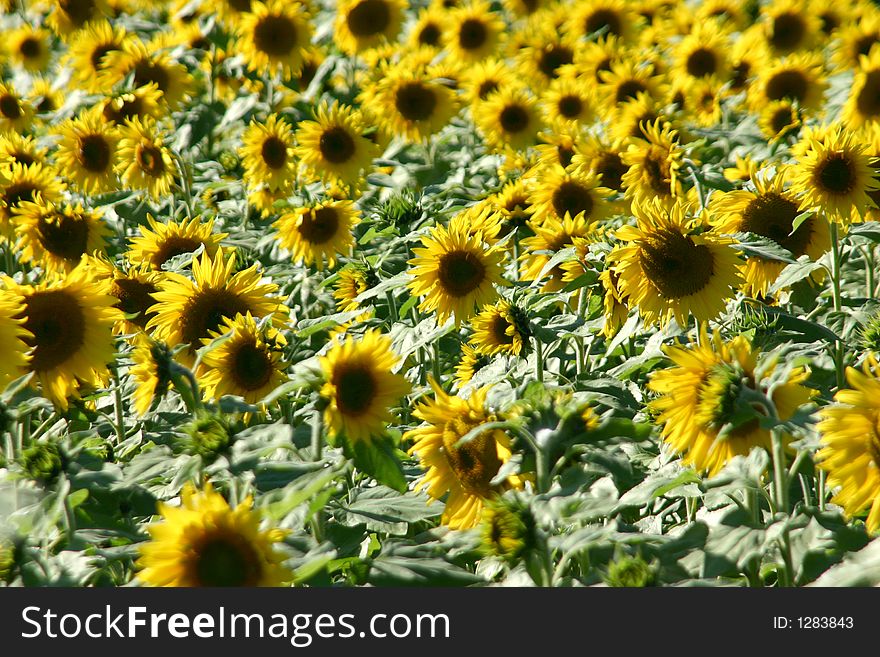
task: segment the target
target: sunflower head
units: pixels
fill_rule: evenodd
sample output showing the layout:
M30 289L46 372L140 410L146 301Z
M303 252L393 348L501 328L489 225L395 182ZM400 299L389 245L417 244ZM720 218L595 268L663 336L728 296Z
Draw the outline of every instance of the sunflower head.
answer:
M288 2L281 0L268 0L264 2L254 1L239 22L239 50L242 54L248 68L258 74L273 75L280 73L284 79L289 79L300 72L303 62L303 56L311 40L312 28L308 8L298 1Z
M210 462L227 449L233 440L230 427L225 419L221 416L205 413L181 427L183 438L182 442L189 453L201 455Z
M283 247L290 250L294 261L303 262L307 265L314 264L319 270L323 269L325 258L331 268L335 266L337 255L346 253L350 249L353 242L352 227L360 221L360 214L351 200L324 201L310 207L298 208L281 216L274 226L278 229L277 239Z
M485 554L499 557L512 564L517 562L529 550L536 545L536 522L527 504L517 496L508 495L489 500L484 506L480 520L481 538L481 547Z

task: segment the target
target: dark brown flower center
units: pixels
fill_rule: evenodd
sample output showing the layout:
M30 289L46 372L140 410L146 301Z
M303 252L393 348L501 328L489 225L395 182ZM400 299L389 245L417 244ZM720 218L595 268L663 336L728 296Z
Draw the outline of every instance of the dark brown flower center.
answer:
M672 192L671 187L671 170L665 153L655 152L649 152L645 158L643 165L644 171L647 178L650 189L659 195L664 196L670 196Z
M802 43L807 33L805 22L802 17L794 13L782 13L773 20L772 34L769 40L774 49L787 52L798 48Z
M80 28L87 22L93 18L96 11L96 4L95 0L59 0L58 7L67 15L71 22L76 28Z
M234 318L236 314L245 314L252 310L244 300L235 293L224 288L215 288L207 287L194 292L180 316L180 329L183 342L195 350L202 346L201 340L210 337L210 332L218 332L225 318Z
M492 318L492 320L489 331L495 343L501 345L509 345L513 343L514 339L512 335L508 335L506 331L511 325L501 314L495 314Z
M429 23L424 25L419 33L418 38L419 43L423 45L434 46L438 46L442 36L442 32L439 26L434 23Z
M156 269L161 269L162 265L176 256L193 252L201 246L203 242L197 239L180 235L171 235L158 244L158 248L151 258L150 263Z
M117 44L110 43L102 44L94 48L90 56L90 62L94 70L98 71L102 69L104 65L104 56L111 52L118 50Z
M772 115L770 119L770 126L776 136L797 121L797 118L794 114L793 108L790 106L785 106L777 109Z
M603 28L608 28L605 34L622 35L622 19L617 13L610 9L599 9L586 18L584 28L585 34L589 35Z
M78 262L83 254L86 253L89 234L89 224L82 216L59 213L54 213L47 217L43 217L38 227L40 242L45 249L54 255L70 262Z
M68 290L45 290L36 292L28 296L25 301L25 321L24 326L33 336L25 339L26 344L32 348L31 369L37 372L46 372L64 363L78 353L86 338L86 322L82 308L76 298Z
M602 154L595 166L596 173L602 174L601 183L604 187L617 191L621 191L623 175L627 172L628 168L621 158L619 154L610 151Z
M695 244L692 238L672 230L663 230L646 236L639 244L639 258L642 269L649 282L654 286L661 296L670 299L682 298L703 291L711 280L714 273L714 257L708 246Z
M408 82L399 87L395 95L395 106L398 112L408 121L424 121L431 117L437 105L438 100L433 90L420 82Z
M26 37L20 44L19 51L22 56L27 59L37 59L42 53L42 49L41 42L37 39L33 37Z
M589 218L593 208L594 202L590 190L582 185L575 181L565 181L553 192L552 199L552 204L555 212L561 219L567 214L574 218L583 211L586 218Z
M271 360L265 349L260 347L253 343L248 342L238 345L232 357L232 370L231 374L237 386L249 391L257 390L264 386L270 381L273 369Z
M568 119L574 119L578 118L583 110L584 105L582 99L575 95L567 95L560 98L557 104L557 109L562 116Z
M107 102L104 107L103 114L104 118L117 124L122 124L125 120L141 115L144 111L144 104L141 98L132 94L127 94L123 97L118 97Z
M363 0L349 12L346 21L349 29L354 36L363 38L383 33L389 26L391 22L391 11L385 0Z
M230 535L222 536L209 537L200 545L192 547L190 552L194 561L192 565L195 585L203 587L235 587L256 586L261 580L261 560L253 548L244 537Z
M562 66L573 63L573 54L572 50L565 46L558 44L550 44L542 52L538 65L539 70L548 78L556 78L558 69Z
M161 65L148 59L142 59L137 62L134 68L134 87L140 87L152 83L156 84L159 90L166 94L170 86L170 77L168 71Z
M840 26L840 17L830 10L825 10L818 15L821 22L821 29L824 34L829 35Z
M647 87L640 81L635 79L626 80L618 85L616 92L615 99L618 104L637 97L638 93L645 92L647 91Z
M485 81L481 83L478 89L478 95L481 100L485 100L489 95L491 93L497 90L499 86L497 81L491 79Z
M768 193L757 197L751 201L743 212L740 230L754 233L772 240L792 253L796 258L804 254L812 236L814 218L808 217L792 235L793 220L799 213L799 203L777 193Z
M475 254L468 251L451 251L440 256L437 276L443 292L454 297L460 297L465 296L480 287L486 277L486 270L484 264Z
M303 239L312 244L323 244L335 237L339 229L340 219L338 212L335 207L325 206L311 211L303 215L302 223L299 225L298 230Z
M261 155L263 160L268 167L272 169L279 169L283 168L287 160L287 144L281 139L275 136L269 136L263 142L261 148Z
M261 19L254 28L253 40L257 49L273 57L285 57L298 46L298 36L295 22L286 16L269 14Z
M739 90L745 87L748 80L751 68L750 64L745 61L740 61L733 67L731 79L731 88L734 90Z
M242 13L250 12L252 8L252 4L251 0L225 0L235 11Z
M483 21L475 18L469 18L462 22L459 28L458 39L458 43L461 48L466 51L473 50L478 50L485 45L489 37L488 29Z
M786 98L803 102L806 98L809 87L809 81L805 75L800 71L794 70L783 70L771 77L766 86L766 95L769 100L779 100Z
M158 290L155 285L132 278L116 278L113 283L110 294L119 300L115 307L131 317L127 320L142 328L146 327L147 322L157 313L148 311L156 302L152 295Z
M705 48L698 48L689 55L686 61L686 69L689 74L694 77L703 77L711 75L717 71L718 65L717 59L715 54L711 49Z
M525 107L518 105L509 105L503 108L499 116L499 121L503 130L508 133L514 134L522 132L528 129L530 122L530 117L528 112Z
M348 162L355 153L355 142L344 127L335 126L323 132L320 138L319 144L319 148L324 159L331 163L336 164Z
M466 420L458 419L449 421L443 437L443 447L446 460L462 487L467 493L486 498L492 493L491 482L500 469L502 463L497 454L497 444L491 434L483 433L459 447L455 447L458 440L476 425L471 426Z
M141 144L137 147L136 154L136 160L139 167L145 174L154 178L159 177L165 172L165 168L162 151L158 148L150 144Z
M836 194L848 194L853 188L856 181L856 174L853 162L846 155L834 153L827 157L818 167L816 174L816 178L824 191Z
M367 364L354 362L337 365L333 373L332 382L336 389L336 404L341 414L355 417L363 414L369 410L378 391L373 372Z
M19 119L23 114L19 99L11 94L7 94L0 97L0 113L5 118L12 121Z
M36 194L40 191L39 187L28 181L21 181L10 184L5 190L2 197L8 213L18 208L21 203L27 201L34 201Z
M90 134L80 138L79 145L78 159L83 168L93 173L102 173L106 171L111 163L111 148L104 136L100 134Z

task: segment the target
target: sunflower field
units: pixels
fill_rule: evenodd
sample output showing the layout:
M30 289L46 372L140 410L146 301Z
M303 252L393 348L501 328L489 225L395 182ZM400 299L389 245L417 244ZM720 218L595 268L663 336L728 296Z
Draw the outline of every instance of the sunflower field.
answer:
M0 0L0 581L11 586L845 586L880 582L880 238L880 8L866 0L412 0Z

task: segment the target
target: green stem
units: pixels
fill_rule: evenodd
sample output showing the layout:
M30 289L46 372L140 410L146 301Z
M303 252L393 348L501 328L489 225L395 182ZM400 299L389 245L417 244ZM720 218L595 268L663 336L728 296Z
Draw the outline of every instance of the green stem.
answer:
M323 439L323 415L321 411L316 409L313 416L311 431L311 444L313 459L317 461L322 458Z
M386 291L386 297L389 307L390 315L392 322L396 324L398 322L399 318L396 302L393 296L390 291Z
M544 379L544 366L542 344L537 338L534 338L534 346L536 357L536 372L535 372L537 381L543 383Z
M124 412L122 388L121 380L115 367L111 369L114 382L114 400L115 422L115 427L117 438L117 445L122 445L126 438L124 418Z
M786 514L789 512L788 496L788 476L785 465L785 459L783 439L781 432L778 428L774 428L771 433L773 461L775 500L776 510Z
M830 224L830 232L832 247L832 284L833 306L835 312L840 312L842 308L841 281L841 248L837 225L833 220ZM834 355L837 389L842 389L844 385L844 360L843 345L842 341L836 340L834 347Z

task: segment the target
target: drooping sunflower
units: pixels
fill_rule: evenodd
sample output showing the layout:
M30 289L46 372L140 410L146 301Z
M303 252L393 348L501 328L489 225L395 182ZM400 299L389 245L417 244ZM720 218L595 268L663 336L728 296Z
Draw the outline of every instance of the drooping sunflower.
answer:
M475 110L475 120L490 147L500 152L510 149L514 151L523 151L534 143L538 134L542 127L542 122L534 99L524 88L511 86L503 88L490 94Z
M537 281L543 276L548 278L541 291L556 292L565 286L565 269L561 264L551 268L549 272L542 273L555 253L567 247L573 246L577 238L585 238L591 234L591 222L582 214L572 216L569 212L561 220L549 215L540 220L540 214L536 212L528 225L534 233L533 237L528 237L522 240L522 251L520 267L522 280Z
M115 190L118 185L115 169L118 160L117 153L119 138L118 129L104 120L98 108L84 113L59 125L55 130L60 138L55 156L57 164L70 182L87 194L98 194Z
M607 199L613 192L601 185L599 176L589 171L572 169L567 170L556 164L556 166L542 168L533 182L529 202L534 215L541 218L541 224L551 218L561 222L568 216L572 218L582 217L588 224L593 224L605 218L609 210Z
M811 209L825 213L829 219L847 225L854 218L864 217L868 209L875 206L868 193L877 189L878 185L865 144L860 144L854 134L838 125L832 128L805 132L800 143L795 148L797 161L792 170L792 189L803 196L802 209Z
M49 0L50 12L47 19L47 23L52 30L62 38L67 38L76 34L78 30L85 28L88 23L101 20L110 13L107 0Z
M277 285L263 281L257 265L235 272L235 253L219 248L213 258L205 252L192 265L193 280L176 273L168 273L160 284L160 290L152 295L158 302L149 310L157 314L147 323L146 330L155 330L154 337L170 345L186 344L190 350L183 355L191 357L202 344L202 340L211 336L211 332L219 329L224 318L230 319L249 312L256 317L272 316L274 320L282 321L287 309L275 295Z
M173 60L163 49L164 43L146 43L136 38L126 39L119 50L110 50L105 56L106 65L102 68L100 75L104 76L101 86L109 89L131 75L133 89L154 83L161 94L161 99L171 108L177 108L190 92L193 81L185 66Z
M768 65L766 64L761 67L759 74L749 88L749 103L754 111L760 111L768 102L785 99L798 102L801 107L810 110L817 110L821 105L824 91L827 85L822 69L822 58L814 53L799 53L784 57Z
M23 202L17 210L13 221L16 237L15 249L20 253L21 261L41 266L48 273L63 273L73 270L80 262L83 255L104 251L106 239L113 233L103 218L100 210L86 210L80 204L59 206L40 200L36 202Z
M5 388L8 382L20 376L26 371L28 360L27 351L28 347L24 340L29 335L23 326L23 307L20 298L0 288L0 347L3 351L4 357L0 363L0 387Z
M102 115L105 120L121 126L128 120L138 118L145 120L149 117L155 119L161 116L163 111L160 106L161 93L154 82L132 90L108 96L100 106Z
M107 54L114 51L121 51L130 36L123 27L104 20L88 24L72 38L65 59L71 69L77 85L91 92L108 91L104 86L107 80L106 71L108 65Z
M335 105L329 108L324 104L318 108L315 121L302 121L297 125L295 155L310 169L312 174L327 181L337 181L347 185L353 185L361 179L362 172L370 167L373 159L379 155L379 149L377 144L363 136L364 127L360 114L349 106Z
M343 342L336 342L325 355L320 357L320 364L325 377L325 382L321 389L321 395L329 402L324 412L324 421L332 436L344 436L351 441L368 441L383 434L393 416L390 409L398 404L399 400L410 392L411 386L403 375L392 371L400 359L391 348L391 339L375 329L370 329L361 337L347 336Z
M29 349L26 370L35 374L34 382L39 384L42 394L62 409L67 409L69 397L78 395L80 389L85 386L98 387L105 384L109 376L107 365L116 357L112 332L113 325L118 317L118 311L113 306L117 300L94 285L85 267L79 267L62 278L54 278L36 286L12 284L7 280L9 293L15 297L22 308L19 318L24 318L23 328L28 332L24 339Z
M133 364L129 371L131 377L135 384L135 390L133 394L133 402L136 412L141 416L147 415L170 390L172 383L171 364L173 359L170 349L163 343L157 342L143 335L138 335L132 340L134 347L131 356Z
M169 194L178 172L177 166L168 147L165 143L165 135L159 130L155 120L151 117L139 118L135 117L127 120L121 128L116 169L124 184L134 189L143 190L152 198L157 200Z
M285 380L284 370L283 349L287 342L282 334L270 325L262 330L249 312L243 315L239 314L234 318L225 318L218 330L211 333L210 337L202 341L208 345L213 339L229 334L226 340L203 355L199 378L206 397L215 401L224 395L234 395L242 397L247 403L256 404Z
M495 53L498 48L500 39L503 35L505 26L500 17L490 9L489 3L484 0L472 0L468 4L449 10L447 28L444 34L444 47L456 61L469 62L481 60Z
M298 208L281 216L273 225L278 232L276 238L282 246L290 251L294 261L316 266L319 270L323 270L325 259L331 268L335 267L337 254L345 254L349 251L354 240L352 229L354 225L360 221L360 214L351 200L328 200L314 205Z
M638 205L657 199L669 203L684 195L678 173L682 163L684 152L677 140L677 132L667 123L663 123L659 119L652 124L643 126L647 141L634 141L622 155L622 161L630 167L621 179L627 197L633 199L633 204Z
M8 133L25 133L34 118L35 108L24 98L20 95L10 83L0 82L0 135Z
M146 267L155 270L161 270L163 265L175 256L193 252L203 245L205 254L213 258L227 233L215 233L213 229L214 223L211 219L204 221L198 216L188 220L159 222L147 214L149 228L143 225L139 227L140 236L130 239L130 249L126 254L127 259L136 266Z
M793 191L785 188L785 176L781 172L771 178L755 174L751 179L755 190L745 189L713 195L709 207L713 224L720 233L750 232L773 241L790 252L795 259L806 254L813 260L817 260L830 249L830 236L827 222L822 216L810 215L793 231L794 219L800 214L801 201ZM753 296L766 296L769 289L786 265L784 262L753 256L747 258L743 271L746 293Z
M30 25L24 25L5 34L5 48L11 60L31 72L36 72L44 70L48 64L51 57L51 49L49 41L49 34L46 30Z
M27 165L16 162L5 168L0 168L0 232L8 231L9 222L14 214L19 210L22 203L39 199L48 203L58 202L65 187L55 174L54 169L37 162Z
M759 416L767 413L762 409L755 409L755 417L731 428L739 392L745 387L768 394L774 403L779 418L786 421L802 406L810 402L816 392L803 385L810 374L803 368L792 368L784 381L767 390L766 379L759 379L757 369L760 350L752 346L744 335L739 335L726 343L717 332L710 338L702 327L700 341L664 348L665 353L673 361L673 367L656 371L647 387L660 396L649 404L657 414L656 423L662 425L661 438L677 453L683 455L682 462L713 477L736 455L747 455L755 446L771 450L770 430L761 428ZM761 370L766 378L776 366L772 364Z
M842 113L842 120L852 129L856 129L867 123L880 121L880 49L872 49L869 55L860 57L859 67L855 75L850 93Z
M827 472L829 487L837 489L832 501L842 507L849 517L868 512L865 522L867 531L872 535L880 529L880 428L880 379L880 365L872 354L865 362L861 372L853 368L847 368L846 376L849 388L838 391L834 398L835 403L820 410L821 422L816 426L821 435L822 448L816 454L818 465Z
M234 508L207 482L200 492L190 483L186 483L181 494L181 506L175 507L160 502L158 509L163 519L148 526L152 540L140 547L139 572L137 577L144 585L167 587L231 587L280 586L293 578L293 572L282 565L286 557L274 547L284 538L285 531L276 529L260 530L260 515L252 509L252 498L248 497Z
M249 11L242 16L239 22L239 40L237 50L242 54L248 68L258 74L272 76L279 73L285 81L299 73L303 62L303 54L311 42L312 28L307 6L297 1L289 2L282 0L267 0L267 2L253 2Z
M368 49L387 43L393 42L400 30L403 20L406 4L404 0L344 0L338 4L334 30L334 40L338 47L347 54L354 55Z
M422 237L423 248L412 249L416 257L409 261L413 278L409 284L412 294L425 297L418 308L425 312L437 311L438 323L443 324L453 313L457 324L473 315L475 306L481 307L494 301L498 296L494 285L502 285L502 263L505 253L500 247L486 245L479 235L471 235L463 224L458 223L449 227L437 226L431 229L430 235Z
M775 0L771 4L762 9L764 36L768 45L774 54L783 55L812 48L821 34L821 22L818 16L812 11L807 0Z
M266 185L274 191L288 188L295 176L296 166L294 155L294 134L289 124L277 115L271 114L264 123L253 120L242 137L243 145L238 151L245 169L245 181L254 186L261 184Z
M412 414L428 424L404 433L404 439L414 441L408 453L416 454L425 473L417 485L417 489L424 489L431 498L441 500L446 496L446 504L441 522L454 530L472 528L478 524L486 501L511 488L522 488L524 481L520 475L511 475L499 484L492 484L501 467L512 457L511 440L507 434L497 429L485 431L462 445L458 443L469 431L480 425L497 419L495 414L486 410L487 387L479 388L467 399L449 395L432 379L434 398L420 403Z
M523 309L505 299L501 299L494 304L485 306L471 321L474 332L471 341L479 352L489 355L494 355L500 353L508 353L516 356L521 355L528 346L527 342L531 334L527 315Z
M409 70L401 66L395 66L388 70L386 76L364 90L360 98L370 115L383 123L387 131L415 142L424 140L444 127L457 112L457 101L453 91L447 86L420 70Z
M712 319L720 313L741 282L738 271L739 259L729 240L711 232L695 233L696 223L687 217L685 208L679 201L669 206L661 202L653 201L634 206L639 226L624 226L617 231L617 236L624 244L609 254L609 265L619 277L618 288L628 299L628 305L636 306L647 324L667 324L673 317L683 329L692 313L698 322Z

